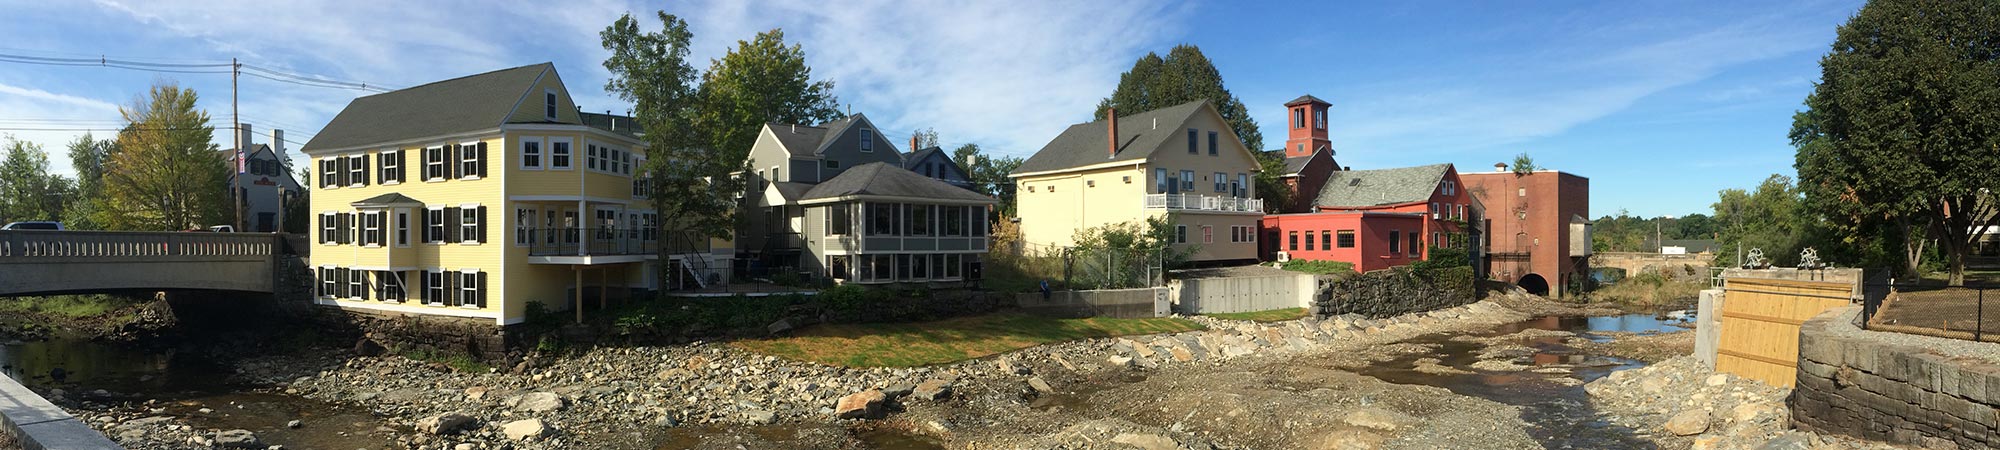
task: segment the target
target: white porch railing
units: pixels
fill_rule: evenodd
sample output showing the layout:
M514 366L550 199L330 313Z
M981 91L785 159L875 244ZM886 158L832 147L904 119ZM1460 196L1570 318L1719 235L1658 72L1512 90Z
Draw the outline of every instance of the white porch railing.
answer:
M1208 196L1192 194L1147 194L1144 200L1144 207L1150 209L1192 210L1245 212L1262 212L1263 203L1262 199L1244 198L1225 196Z

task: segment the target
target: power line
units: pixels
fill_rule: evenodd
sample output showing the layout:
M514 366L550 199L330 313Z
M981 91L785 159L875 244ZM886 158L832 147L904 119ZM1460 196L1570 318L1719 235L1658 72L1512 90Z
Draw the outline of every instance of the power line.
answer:
M202 128L171 127L130 127L118 126L96 127L87 126L67 127L20 127L0 126L0 131L79 131L90 132L103 131L115 133L126 131L202 131ZM252 134L263 136L268 138L274 135L268 131L259 132L252 129ZM284 142L301 146L292 148L300 148L305 144L288 138ZM213 132L217 130L229 130L225 128L209 127L208 131Z
M270 80L306 86L379 92L387 92L391 89L382 85L305 75L241 63L166 63L137 61L104 57L94 58L66 58L0 53L0 62L60 66L107 67L143 71L175 73L219 74L232 73L231 67L236 66L250 70L237 72Z

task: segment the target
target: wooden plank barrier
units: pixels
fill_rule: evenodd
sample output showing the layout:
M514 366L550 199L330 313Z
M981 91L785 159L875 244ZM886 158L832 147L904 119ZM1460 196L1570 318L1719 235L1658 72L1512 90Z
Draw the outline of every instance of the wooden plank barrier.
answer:
M1715 370L1761 381L1774 386L1790 388L1796 383L1799 327L1807 320L1831 308L1850 305L1857 291L1854 283L1756 278L1728 278L1720 315L1721 329Z

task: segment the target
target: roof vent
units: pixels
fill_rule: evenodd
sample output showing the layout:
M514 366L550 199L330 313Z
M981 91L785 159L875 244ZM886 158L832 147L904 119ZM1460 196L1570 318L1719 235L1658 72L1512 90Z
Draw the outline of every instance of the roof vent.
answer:
M1354 178L1356 179L1351 179L1349 183L1347 184L1350 186L1358 186L1361 182L1362 180L1358 178Z

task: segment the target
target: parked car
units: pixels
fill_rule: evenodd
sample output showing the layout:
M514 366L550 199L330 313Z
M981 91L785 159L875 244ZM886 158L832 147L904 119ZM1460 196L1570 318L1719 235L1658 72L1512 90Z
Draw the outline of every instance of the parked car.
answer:
M65 230L61 222L53 221L22 221L20 222L12 222L0 227L0 230L49 230L58 231Z
M231 233L235 232L235 231L232 225L219 225L215 226L208 227L208 231L212 232L225 233Z

